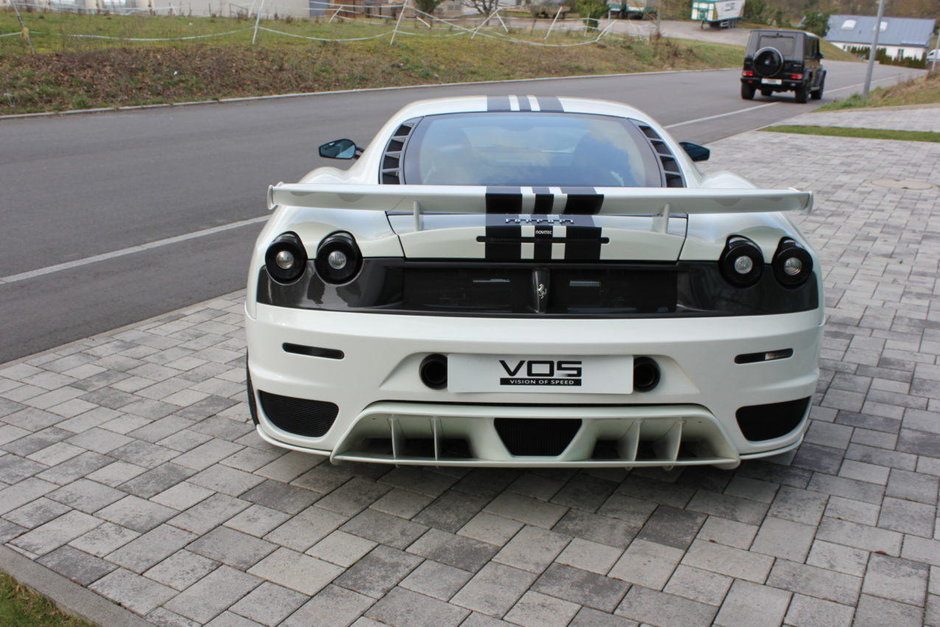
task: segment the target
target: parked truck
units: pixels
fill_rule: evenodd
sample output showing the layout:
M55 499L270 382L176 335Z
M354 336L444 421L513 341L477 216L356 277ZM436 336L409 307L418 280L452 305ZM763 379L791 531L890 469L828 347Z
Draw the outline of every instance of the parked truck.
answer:
M693 0L691 16L692 20L701 21L701 27L720 28L728 28L735 27L743 15L745 0Z
M610 18L633 19L650 19L655 18L658 8L658 0L608 0L608 14Z

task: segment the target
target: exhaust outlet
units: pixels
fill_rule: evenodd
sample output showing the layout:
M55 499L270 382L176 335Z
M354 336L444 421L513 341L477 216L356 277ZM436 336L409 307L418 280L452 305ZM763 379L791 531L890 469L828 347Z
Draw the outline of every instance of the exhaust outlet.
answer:
M633 384L634 390L640 392L647 392L652 390L657 386L660 381L661 375L659 366L654 360L648 357L639 357L634 359L633 376L634 381Z
M444 355L438 354L432 354L425 357L422 361L419 367L419 375L422 382L429 388L438 390L446 388L447 384L447 359Z

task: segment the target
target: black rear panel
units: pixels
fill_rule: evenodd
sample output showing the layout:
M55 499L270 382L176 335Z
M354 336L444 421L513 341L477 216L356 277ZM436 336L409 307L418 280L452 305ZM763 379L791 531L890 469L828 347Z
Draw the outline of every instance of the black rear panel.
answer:
M722 278L716 262L614 263L447 261L419 261L396 258L366 258L357 279L339 287L319 280L312 263L297 282L285 285L272 281L263 267L259 274L257 299L259 303L295 308L406 314L559 317L679 317L777 314L811 310L818 306L817 284L813 278L798 288L786 288L776 281L768 265L757 284L746 288L734 287Z

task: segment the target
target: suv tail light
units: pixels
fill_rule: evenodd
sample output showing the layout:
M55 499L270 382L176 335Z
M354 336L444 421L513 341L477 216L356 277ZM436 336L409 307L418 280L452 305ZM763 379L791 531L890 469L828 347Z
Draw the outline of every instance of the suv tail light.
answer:
M800 73L796 73L798 74L792 74L791 73L790 78L794 80L802 80L804 75Z
M746 77L752 77L754 76L754 72L751 70L743 70L742 74Z

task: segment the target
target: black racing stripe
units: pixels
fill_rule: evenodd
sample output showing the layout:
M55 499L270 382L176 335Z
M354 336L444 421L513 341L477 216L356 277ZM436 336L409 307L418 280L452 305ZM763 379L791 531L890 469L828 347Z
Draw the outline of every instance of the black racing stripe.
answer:
M592 226L568 226L566 230L565 261L595 261L600 259L601 245L603 241L600 227Z
M569 187L562 188L562 192L567 195L567 199L563 213L568 214L593 215L599 213L603 203L604 196L597 193L593 187Z
M509 96L487 96L487 111L493 112L494 111L511 111Z
M490 261L521 261L522 227L518 224L505 224L505 216L494 216L486 216L485 243L485 260Z
M527 96L517 96L519 104L519 111L531 111L531 106L529 100Z
M548 225L537 225L535 226L534 245L534 259L537 261L550 261L552 247L554 226Z
M548 187L532 187L535 194L535 202L533 212L533 214L547 215L552 212L554 201L554 196Z
M560 101L557 97L538 97L538 101L540 110L546 112L563 112L564 110Z
M510 187L488 186L485 197L485 209L487 214L518 214L522 212L522 192L520 187Z

